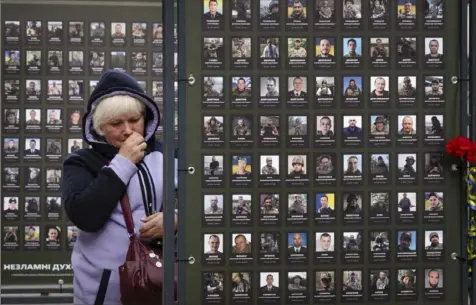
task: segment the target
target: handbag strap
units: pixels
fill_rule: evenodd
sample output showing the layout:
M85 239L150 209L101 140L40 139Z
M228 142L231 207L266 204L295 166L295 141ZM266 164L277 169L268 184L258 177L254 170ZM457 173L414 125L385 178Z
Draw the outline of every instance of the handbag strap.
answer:
M128 195L125 193L120 202L126 227L129 234L129 237L131 238L135 235L134 220L133 222L132 212Z
M134 221L133 222L132 212L129 199L126 188L126 192L120 201L121 207L122 210L125 223L129 235L129 239L136 235L135 234ZM107 163L109 164L112 162L110 161Z

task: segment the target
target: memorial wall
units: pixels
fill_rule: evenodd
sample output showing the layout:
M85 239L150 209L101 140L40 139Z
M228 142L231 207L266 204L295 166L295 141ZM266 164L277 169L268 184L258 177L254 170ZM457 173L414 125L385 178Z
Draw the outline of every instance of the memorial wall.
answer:
M201 298L201 304L340 304L346 302L408 303L419 304L457 299L458 270L450 259L451 248L459 250L458 230L449 228L460 213L452 206L458 203L457 178L450 172L444 151L445 141L456 133L457 102L456 87L449 80L458 70L456 29L450 20L457 19L457 10L441 1L390 0L280 0L203 0L187 9L202 24L201 32L193 31L186 45L203 46L201 55L196 49L187 56L187 71L201 76L202 86L189 89L187 96L187 123L202 127L187 133L187 148L191 155L189 162L201 169L187 180L187 193L195 201L187 209L188 215L201 215L201 229L187 234L188 253L197 253L199 264L187 268L201 274L202 293L190 295L192 299Z
M62 172L62 162L68 154L86 146L82 139L82 118L88 98L104 70L111 69L127 72L136 77L147 93L152 96L163 110L162 74L163 70L161 7L147 7L44 5L2 5L3 34L2 91L3 128L2 133L3 150L2 157L3 184L2 189L3 216L2 261L2 284L56 284L60 278L67 283L72 282L70 255L79 232L68 220L61 203L60 184ZM175 52L175 67L179 61ZM160 126L157 135L163 134Z

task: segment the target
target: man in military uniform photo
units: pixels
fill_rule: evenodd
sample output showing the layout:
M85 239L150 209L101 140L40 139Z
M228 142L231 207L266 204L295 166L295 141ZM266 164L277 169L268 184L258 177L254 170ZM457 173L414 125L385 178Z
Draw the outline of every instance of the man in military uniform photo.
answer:
M214 79L211 77L207 77L204 82L204 96L207 97L211 98L216 97L220 97L222 93L216 89Z
M344 209L344 213L347 214L358 214L361 212L361 208L359 204L359 199L357 195L353 193L348 193L346 200L346 204Z
M233 129L233 135L236 136L249 136L251 135L251 131L249 127L245 124L245 122L243 118L239 118L236 122L236 124Z
M381 116L377 116L375 120L372 127L371 128L371 135L388 135L389 133L389 128L387 119Z
M244 157L239 157L237 163L237 168L235 173L234 174L234 175L241 176L251 176L251 172L247 171L246 168L248 164L246 163L248 162L246 158Z
M300 176L305 174L304 166L305 166L303 157L299 156L295 156L292 160L292 164L293 169L289 174L289 175L294 176Z
M388 56L388 50L384 47L382 43L382 39L378 38L376 40L376 45L372 48L371 55L372 60L374 60L378 58L387 58ZM379 1L374 1L377 2Z
M303 198L301 195L298 194L294 196L294 201L289 205L288 212L291 215L295 214L302 215L307 213L307 203Z
M409 270L407 270L401 277L398 285L399 289L404 290L411 290L415 289L415 279L413 273Z
M275 236L271 233L262 233L261 235L260 248L260 253L266 254L273 253L279 253L279 244L278 242L279 238L279 234Z
M251 206L250 208L251 203L250 201L246 202L243 197L244 196L238 196L238 198L237 203L234 203L233 206L233 214L236 215L251 215Z
M428 212L442 212L443 210L443 205L440 201L440 200L436 194L432 192L432 193L429 194L428 202L429 200L429 207L425 210Z
M232 253L244 253L248 254L252 253L252 250L251 243L247 241L247 239L244 235L240 234L236 236L234 240L235 244L232 249Z
M343 289L345 291L358 291L362 290L362 286L359 278L358 280L355 272L351 272L348 279L344 282Z
M217 7L218 9L218 1L216 0L210 0L208 6L209 10L208 12L204 14L204 18L208 20L219 20L223 19L223 15L222 14L218 12Z
M357 19L361 18L361 13L359 8L354 4L354 0L346 0L344 1L343 14L343 18L346 19Z
M236 86L232 91L233 96L242 97L251 96L251 90L247 88L246 87L246 80L242 77L240 77L236 83Z
M348 85L345 90L345 94L344 92L345 97L357 97L361 95L361 90L357 85L355 80L354 79L350 79Z
M429 236L429 238L430 244L427 246L425 248L426 251L432 251L443 250L443 244L439 242L439 236L437 232L431 232Z
M307 57L307 53L306 49L301 46L301 39L295 39L293 45L291 43L291 48L289 48L288 53L288 57L291 58L305 58Z
M347 41L347 45L348 53L345 54L344 57L361 57L361 55L356 52L357 47L357 43L356 39L352 38Z
M316 20L322 19L327 20L331 19L333 16L333 9L329 3L329 0L316 0L316 9L317 7L316 14Z
M398 92L399 97L416 97L416 89L413 85L410 78L411 77L405 76L403 80L403 83L401 87Z
M213 214L223 214L223 209L218 207L218 197L214 195L212 196L210 196L209 200L210 206L204 210L206 215Z
M406 175L415 176L416 174L416 172L413 166L414 166L415 162L415 158L412 156L407 156L405 160L405 166L404 164L403 168L399 168L399 169L401 175Z
M416 132L413 127L413 118L409 116L404 116L401 122L401 125L402 127L398 132L399 135L415 135L416 133Z
M262 167L261 171L262 175L270 176L271 175L276 175L278 174L278 170L272 164L272 157L268 156L266 158L266 165Z
M407 0L407 1L404 5L404 9L402 12L401 9L398 13L398 19L412 19L416 18L416 14L411 11L412 9L412 0Z
M316 284L316 291L320 291L329 292L334 291L335 288L332 276L330 273L331 272L323 272L321 273L320 274L320 278L318 282Z
M333 212L332 208L328 206L329 202L329 199L327 195L322 195L322 197L320 199L320 207L317 211L318 214L323 215L332 215L333 213Z
M273 215L279 214L279 210L273 205L273 197L269 196L268 196L264 198L260 211L262 215L272 214Z
M431 90L427 91L425 91L427 97L428 96L441 96L443 95L443 91L440 87L440 83L437 79L433 79L431 82Z
M352 233L349 238L347 242L346 243L344 248L346 252L353 251L357 251L361 250L360 247L360 242L356 239L354 235Z
M405 252L414 251L410 249L410 248L412 241L412 236L411 232L406 231L401 234L398 247L398 252Z
M307 16L305 10L306 9L303 4L301 0L293 0L292 7L292 12L288 16L289 21L292 22L295 20L297 20L301 22L307 22Z
M409 198L408 198L406 193L403 193L403 197L400 200L398 204L398 206L400 209L402 213L409 213L411 208L414 207L415 207L415 204L414 206Z

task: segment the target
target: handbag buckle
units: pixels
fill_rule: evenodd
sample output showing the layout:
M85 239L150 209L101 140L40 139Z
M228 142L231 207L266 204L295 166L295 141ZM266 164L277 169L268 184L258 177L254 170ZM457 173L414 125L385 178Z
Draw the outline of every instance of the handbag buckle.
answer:
M133 233L128 233L128 237L130 238L136 235L136 230L134 227Z

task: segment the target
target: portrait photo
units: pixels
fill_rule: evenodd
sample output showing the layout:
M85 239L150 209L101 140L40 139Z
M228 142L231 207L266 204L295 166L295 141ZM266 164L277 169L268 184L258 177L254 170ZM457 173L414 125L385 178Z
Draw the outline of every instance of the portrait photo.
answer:
M425 96L429 98L433 97L442 97L444 94L444 80L443 76L426 76L424 80L425 86Z
M322 215L331 215L334 210L335 212L335 200L336 196L335 193L317 193L315 196L315 210L317 214ZM334 240L336 239L331 239Z
M390 39L387 37L371 37L370 40L370 55L372 60L374 61L378 59L388 59L390 55ZM378 1L379 0L375 1L377 3Z
M334 97L335 95L336 86L335 81L335 77L321 77L319 76L315 78L316 90L316 96L319 97L325 98Z
M335 233L333 232L316 232L315 235L316 248L315 251L318 252L322 252L335 251Z
M279 77L260 77L260 96L263 97L279 97L279 89L280 91L279 84Z
M363 93L363 80L361 76L344 76L342 80L343 80L342 88L343 90L343 96L346 97L360 97Z
M435 114L436 115L425 115L425 135L432 137L444 137L444 116Z
M402 213L415 212L417 211L417 196L415 192L399 192L398 194L397 192L398 212Z
M260 174L263 175L269 176L270 175L279 175L280 171L280 160L279 155L260 155Z
M288 155L287 158L287 173L290 175L300 175L298 174L306 175L307 173L307 156L305 155Z
M343 38L342 49L343 53L342 54L343 57L361 57L362 55L362 38L360 37L345 37Z
M344 154L342 164L344 165L343 169L343 173L344 175L355 176L362 175L362 155L360 154Z
M204 205L204 213L205 215L218 214L223 214L224 204L224 196L220 194L205 194L203 199Z

